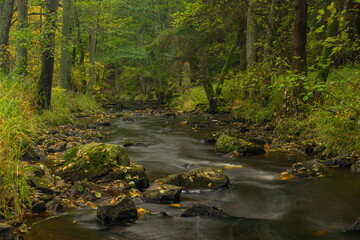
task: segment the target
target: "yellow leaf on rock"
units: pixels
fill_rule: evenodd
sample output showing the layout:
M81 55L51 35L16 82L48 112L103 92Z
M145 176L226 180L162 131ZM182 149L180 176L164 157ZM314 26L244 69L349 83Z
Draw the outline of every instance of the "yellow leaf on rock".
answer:
M112 199L110 202L111 205L115 204L115 199Z
M288 180L294 178L295 178L295 176L291 174L289 174L288 172L284 172L280 174L280 175L281 180L285 181L283 180Z
M174 203L170 205L170 206L179 208L183 206L182 205Z

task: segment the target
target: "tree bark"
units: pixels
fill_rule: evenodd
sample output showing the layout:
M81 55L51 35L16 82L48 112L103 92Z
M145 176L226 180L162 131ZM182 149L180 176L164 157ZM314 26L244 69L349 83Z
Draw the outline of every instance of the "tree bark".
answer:
M294 28L292 36L292 68L293 72L299 75L306 76L307 74L306 50L307 32L307 0L294 0L295 13L294 16ZM293 96L298 99L300 99L300 96L303 91L304 86L303 85L303 81L301 77L299 77L293 89Z
M25 46L26 42L25 31L27 29L28 23L28 0L16 0L17 7L18 11L18 16L17 31L21 33L20 37L17 39L16 56L16 72L21 75L23 75L27 73L27 47Z
M59 4L58 0L47 0L46 3L45 24L45 28L43 34L42 45L41 70L38 83L38 105L39 109L49 109L51 105L51 94L53 78L54 64L55 33L57 14L58 4Z
M255 45L256 41L256 37L257 31L256 33L257 26L255 14L255 13L249 8L253 6L250 3L250 6L247 11L247 15L246 32L246 55L247 65L247 69L250 69L254 64L256 60L256 47Z
M63 39L61 43L61 52L60 67L60 71L59 82L61 87L65 89L70 90L71 86L71 77L72 59L71 55L72 49L71 50L72 34L72 27L73 23L72 16L72 7L71 0L63 0L63 20L62 33Z
M268 17L268 22L266 32L266 37L264 51L264 62L266 62L270 59L271 53L271 51L270 51L273 46L274 37L275 29L275 20L277 8L278 8L279 0L272 0L271 3L271 5Z
M218 104L215 92L212 85L210 81L207 77L204 60L205 59L201 58L199 63L200 79L202 83L209 103L209 107L208 112L211 113L216 113L218 110Z
M97 31L97 20L96 22L92 28L90 39L89 59L90 64L89 73L89 79L87 92L91 93L93 92L93 88L95 81L95 57L96 49Z
M0 2L0 8L1 12L0 17L0 70L8 74L10 65L9 67L8 53L9 37L9 33L11 25L11 22L14 10L14 4L15 0L2 0L2 2Z

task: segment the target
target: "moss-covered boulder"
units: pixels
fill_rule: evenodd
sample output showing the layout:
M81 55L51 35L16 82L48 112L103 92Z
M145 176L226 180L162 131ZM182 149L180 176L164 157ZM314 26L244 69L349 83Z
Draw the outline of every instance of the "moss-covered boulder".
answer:
M155 182L183 187L183 189L187 190L194 189L216 189L226 187L230 182L228 177L223 173L222 169L216 168L204 167L206 168L200 168L194 169L188 172L170 175L164 178L156 180Z
M244 140L239 138L234 137L224 134L222 134L218 139L216 143L216 152L221 153L236 153L239 155L254 155L266 153L263 147L257 144L250 142Z
M60 165L56 169L57 174L67 181L75 182L81 180L97 181L112 172L120 168L120 166L129 166L130 164L129 158L126 150L122 147L117 145L98 143L93 143L74 147L65 153Z

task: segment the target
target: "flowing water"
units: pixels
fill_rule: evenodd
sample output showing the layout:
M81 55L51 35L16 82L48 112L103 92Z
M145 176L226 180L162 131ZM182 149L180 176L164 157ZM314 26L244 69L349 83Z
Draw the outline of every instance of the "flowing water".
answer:
M34 225L25 239L38 240L83 239L89 240L96 239L175 239L232 239L255 240L259 239L270 240L308 240L329 239L346 240L359 239L360 235L345 234L343 230L347 229L360 215L360 175L352 174L347 170L330 170L330 177L321 178L280 180L279 174L292 164L283 153L269 153L259 156L230 159L215 154L213 145L203 144L201 138L208 129L193 129L189 126L181 126L181 121L207 123L207 119L201 115L180 116L175 119L150 116L136 113L134 122L115 121L111 129L112 133L105 142L115 144L122 144L126 137L145 144L148 148L128 148L130 159L145 166L148 176L152 180L174 173L187 171L194 168L206 166L225 168L224 172L229 176L231 183L230 188L214 191L182 193L180 203L184 208L198 202L217 206L233 217L223 218L209 217L179 218L183 210L166 204L139 203L138 205L155 213L166 212L168 216L146 214L133 223L104 227L96 222L96 210L89 208L83 208L57 216L43 219Z

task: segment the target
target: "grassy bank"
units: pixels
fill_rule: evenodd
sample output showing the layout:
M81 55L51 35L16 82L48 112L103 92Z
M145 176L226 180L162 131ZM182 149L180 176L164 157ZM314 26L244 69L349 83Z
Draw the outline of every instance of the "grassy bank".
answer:
M1 217L12 222L20 221L24 215L25 206L29 201L30 190L27 183L26 171L28 164L20 161L21 156L26 150L26 146L30 145L45 132L45 128L50 125L56 125L73 122L73 114L86 111L90 113L101 111L101 108L92 96L66 92L58 87L54 89L52 97L52 109L40 113L36 112L35 90L33 81L16 76L10 76L0 75L0 181L1 185L0 192L0 209Z
M355 151L360 152L360 69L356 66L333 70L330 74L327 82L322 84L316 83L315 78L316 72L310 73L305 80L305 91L301 98L305 101L299 104L292 96L292 88L294 84L294 78L290 73L272 74L260 74L250 73L229 74L220 97L222 104L219 109L224 112L230 112L236 119L257 124L270 123L274 126L278 134L284 139L296 139L304 144L311 143L316 143L318 149L329 155L338 155ZM186 111L192 111L196 109L202 109L207 102L205 92L200 85L187 90L181 97L173 100L172 104L174 108Z

